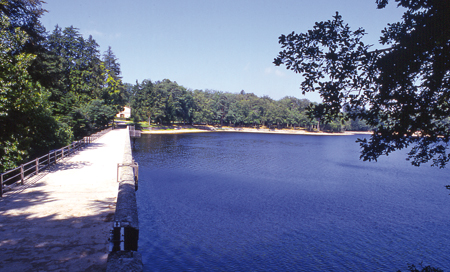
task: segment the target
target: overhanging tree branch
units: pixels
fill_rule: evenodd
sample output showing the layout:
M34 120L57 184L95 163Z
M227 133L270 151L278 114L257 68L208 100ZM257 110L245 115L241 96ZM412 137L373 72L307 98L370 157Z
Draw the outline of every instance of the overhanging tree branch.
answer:
M382 44L391 44L390 48L370 50L371 46L363 44L364 29L351 30L338 13L331 20L317 23L308 32L297 34L281 35L279 39L282 50L274 61L277 66L284 64L286 68L302 75L301 90L305 92L318 91L323 100L325 114L331 118L340 114L343 109L347 110L351 118L362 118L375 129L375 133L370 140L361 140L362 158L366 160L375 160L382 155L387 155L396 150L406 148L412 148L409 158L414 166L429 162L436 166L444 167L449 160L449 155L445 152L448 148L450 104L450 21L447 17L450 12L450 1L397 1L399 5L407 9L401 22L388 25L380 39ZM383 8L388 1L377 1L378 7ZM416 132L427 136L416 137Z

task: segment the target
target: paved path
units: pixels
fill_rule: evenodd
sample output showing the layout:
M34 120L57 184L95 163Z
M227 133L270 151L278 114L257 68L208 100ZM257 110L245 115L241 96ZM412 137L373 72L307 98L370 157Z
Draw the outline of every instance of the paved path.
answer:
M125 140L128 136L126 128L109 132L92 144L53 167L47 173L43 173L27 181L23 190L7 192L0 200L0 271L105 271L108 251L108 244L109 232L113 218L118 190L118 185L116 181L116 173L117 163L122 163Z

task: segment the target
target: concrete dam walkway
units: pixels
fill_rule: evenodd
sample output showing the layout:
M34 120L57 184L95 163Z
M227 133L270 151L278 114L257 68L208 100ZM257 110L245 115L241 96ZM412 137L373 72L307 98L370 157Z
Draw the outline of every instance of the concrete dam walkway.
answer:
M122 162L124 154L125 137L129 137L127 129L117 129L109 132L80 151L26 181L24 185L18 186L15 190L5 193L0 200L0 271L105 271L108 257L108 240L111 226L114 216L118 191L117 174L117 164Z

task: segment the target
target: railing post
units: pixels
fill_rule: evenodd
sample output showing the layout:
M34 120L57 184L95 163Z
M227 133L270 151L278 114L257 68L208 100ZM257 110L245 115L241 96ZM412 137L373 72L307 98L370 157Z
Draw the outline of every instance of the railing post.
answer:
M3 174L0 174L0 197L2 197L3 191Z
M21 176L21 183L23 186L24 182L24 174L23 163L20 167L21 174L20 172Z
M37 158L35 162L36 168L36 176L38 174L39 168L39 158Z
M48 166L46 167L50 167L50 151L48 154Z

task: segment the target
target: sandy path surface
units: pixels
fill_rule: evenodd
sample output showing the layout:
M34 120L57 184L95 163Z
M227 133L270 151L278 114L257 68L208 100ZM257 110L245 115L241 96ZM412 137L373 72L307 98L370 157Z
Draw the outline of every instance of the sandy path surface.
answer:
M122 163L124 148L124 143L128 133L126 129L110 131L94 143L54 166L50 170L29 179L21 189L6 193L0 201L0 271L105 271L108 252L108 241L111 224L114 214L118 188L116 173L117 163Z

